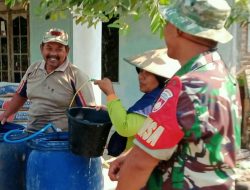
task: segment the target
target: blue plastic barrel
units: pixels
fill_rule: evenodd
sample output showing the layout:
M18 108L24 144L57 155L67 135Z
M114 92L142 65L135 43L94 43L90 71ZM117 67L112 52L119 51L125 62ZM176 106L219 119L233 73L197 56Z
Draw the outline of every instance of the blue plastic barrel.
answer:
M102 190L104 185L102 173L102 167L100 158L89 158L73 154L69 148L68 133L57 133L57 135L49 136L47 137L45 136L34 139L28 142L28 144L32 150L29 156L27 166L26 184L27 190Z
M3 142L3 138L4 134L11 130L18 129L22 130L24 127L20 125L9 123L4 124L6 125L1 125L0 128L0 189L3 190L24 190L25 188L25 174L27 159L29 153L29 149L25 142L16 144L11 144ZM11 139L15 139L16 137L15 135L11 135L9 138Z

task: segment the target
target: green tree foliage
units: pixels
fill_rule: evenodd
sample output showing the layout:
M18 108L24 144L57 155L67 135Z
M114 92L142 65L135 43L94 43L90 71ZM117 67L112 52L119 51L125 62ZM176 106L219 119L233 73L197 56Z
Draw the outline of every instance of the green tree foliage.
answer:
M244 25L248 24L250 17L250 5L249 0L235 0L235 3L232 5L232 9L231 14L227 21L226 26L227 28L231 26L230 25L234 23L238 23L242 26L246 26Z
M135 20L138 20L143 17L147 16L151 21L151 29L152 33L161 32L165 21L161 17L158 12L158 2L168 5L171 0L106 0L40 0L39 8L37 6L37 13L47 19L57 20L59 18L65 18L65 11L70 11L72 14L77 24L82 24L87 23L88 27L96 25L99 21L104 22L108 22L112 17L118 18L112 23L108 26L119 28L121 31L126 32L129 30L129 26L126 21L126 17L131 17ZM226 28L227 27L236 22L244 26L248 21L250 13L250 8L248 0L235 0L235 3L232 4L232 12L226 24ZM30 0L5 0L6 5L13 6L17 3L22 3L27 4Z
M114 27L119 28L123 32L129 31L129 26L126 21L126 17L131 17L137 20L146 15L151 19L151 31L154 33L158 31L164 22L161 18L157 10L157 4L155 0L50 0L52 1L44 0L40 0L39 15L45 15L45 17L55 20L59 17L62 17L64 11L68 9L73 13L76 24L82 23L81 24L87 23L89 27L94 26L99 22L108 22L112 17L119 18L109 25L109 27Z

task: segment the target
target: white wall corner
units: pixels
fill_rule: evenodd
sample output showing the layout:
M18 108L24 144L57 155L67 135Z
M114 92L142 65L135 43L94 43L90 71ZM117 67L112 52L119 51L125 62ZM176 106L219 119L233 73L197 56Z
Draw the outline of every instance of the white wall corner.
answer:
M80 24L76 25L74 21L73 26L73 46L71 51L73 54L73 64L77 65L81 70L87 74L90 78L99 79L101 78L101 49L102 29L102 24L98 23L96 27L94 27L88 28L86 24L82 25ZM94 91L95 96L97 105L101 105L101 92L98 86L93 85Z

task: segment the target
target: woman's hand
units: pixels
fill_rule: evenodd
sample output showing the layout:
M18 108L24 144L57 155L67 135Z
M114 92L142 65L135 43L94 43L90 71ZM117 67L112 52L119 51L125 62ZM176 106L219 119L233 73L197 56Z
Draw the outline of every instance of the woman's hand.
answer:
M115 92L113 88L112 81L108 78L104 78L101 80L96 80L95 79L94 84L99 86L100 89L104 92L106 96L113 94L115 94Z

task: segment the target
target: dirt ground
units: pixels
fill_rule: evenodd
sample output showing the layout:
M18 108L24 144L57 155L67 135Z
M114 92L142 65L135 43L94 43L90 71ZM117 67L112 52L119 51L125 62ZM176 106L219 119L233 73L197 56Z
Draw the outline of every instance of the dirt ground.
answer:
M249 150L245 150L243 149L238 155L237 165L236 170L236 190L250 190L250 152Z

